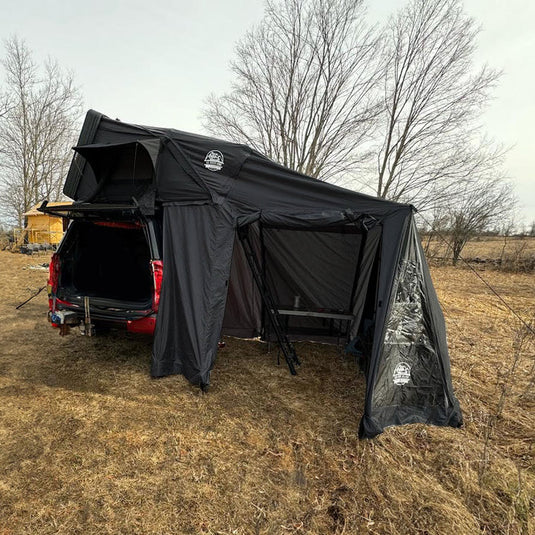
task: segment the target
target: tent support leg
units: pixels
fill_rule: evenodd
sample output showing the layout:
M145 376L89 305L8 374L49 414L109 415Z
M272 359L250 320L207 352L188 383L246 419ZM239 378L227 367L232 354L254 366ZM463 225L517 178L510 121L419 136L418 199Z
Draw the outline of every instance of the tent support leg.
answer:
M248 236L248 227L243 227L237 230L240 241L243 248L255 282L257 286L265 307L266 312L275 333L280 348L284 356L291 374L295 375L297 374L295 366L300 364L299 360L294 347L289 340L283 327L278 310L277 306L269 289L265 283L259 263Z

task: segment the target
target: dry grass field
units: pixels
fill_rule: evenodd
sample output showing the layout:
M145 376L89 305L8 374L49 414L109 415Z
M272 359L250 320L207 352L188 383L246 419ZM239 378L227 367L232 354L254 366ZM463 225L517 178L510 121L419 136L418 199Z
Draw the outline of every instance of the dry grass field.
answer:
M0 535L31 534L237 534L535 534L535 359L533 339L525 338L511 314L469 270L445 266L433 268L433 276L447 319L454 386L464 412L465 425L461 430L420 425L389 429L372 441L359 441L356 434L364 397L364 378L353 361L327 345L297 344L303 365L295 378L259 342L230 339L218 355L209 395L203 395L179 376L153 380L149 376L151 339L120 332L87 339L74 333L63 338L47 324L45 291L18 311L15 307L46 283L46 272L28 268L47 259L0 252ZM535 275L486 270L484 275L525 320L531 320L535 313Z
M535 271L535 237L511 236L507 237L489 236L474 239L468 242L462 251L461 256L468 262L490 267L498 267L506 271L517 271L531 272ZM448 244L449 239L426 235L422 240L427 253L431 260L438 260L451 259L451 249Z

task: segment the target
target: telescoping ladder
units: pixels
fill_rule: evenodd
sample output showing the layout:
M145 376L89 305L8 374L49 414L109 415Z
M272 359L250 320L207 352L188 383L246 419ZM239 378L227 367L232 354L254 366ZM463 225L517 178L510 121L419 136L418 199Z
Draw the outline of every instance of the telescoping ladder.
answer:
M257 286L262 299L274 332L291 374L293 375L297 374L295 367L301 364L294 347L289 340L283 327L276 303L270 290L264 280L262 274L258 259L254 251L248 235L248 227L243 227L238 230L238 235L243 248L255 282Z

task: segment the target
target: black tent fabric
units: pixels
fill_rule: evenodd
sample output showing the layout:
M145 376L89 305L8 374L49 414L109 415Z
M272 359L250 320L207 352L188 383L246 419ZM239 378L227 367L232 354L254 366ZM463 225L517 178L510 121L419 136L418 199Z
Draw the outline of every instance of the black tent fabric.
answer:
M444 321L416 230L412 206L375 198L332 185L287 169L246 146L174 130L127 124L90 110L87 115L63 192L78 202L132 202L146 213L163 212L163 252L164 274L153 348L152 375L156 377L177 373L202 386L209 384L221 332L251 336L265 334L267 319L237 238L238 229L248 228L266 283L280 308L288 307L297 296L302 309L338 311L349 317L350 348L355 348L368 332L373 338L366 355L367 391L359 435L372 438L388 426L416 422L460 426L463 419L451 383ZM295 318L300 328L318 331L318 318Z

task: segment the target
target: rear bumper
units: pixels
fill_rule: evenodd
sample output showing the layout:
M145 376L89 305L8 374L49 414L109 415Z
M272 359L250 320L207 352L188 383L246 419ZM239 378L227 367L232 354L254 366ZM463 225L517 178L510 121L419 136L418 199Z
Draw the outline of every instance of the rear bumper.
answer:
M91 306L90 311L91 321L124 325L129 332L147 334L152 335L154 332L157 314L150 309L146 310L128 310L108 309ZM83 307L71 302L56 299L56 309L72 311L76 313L82 323L85 315ZM52 311L52 298L49 301L49 307ZM53 326L59 326L52 323Z

